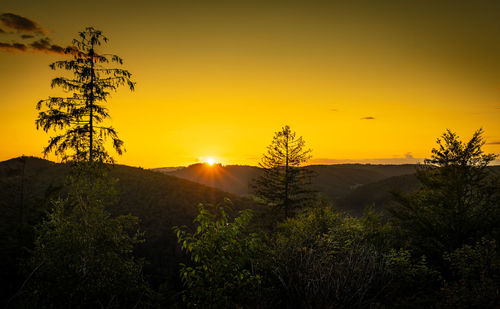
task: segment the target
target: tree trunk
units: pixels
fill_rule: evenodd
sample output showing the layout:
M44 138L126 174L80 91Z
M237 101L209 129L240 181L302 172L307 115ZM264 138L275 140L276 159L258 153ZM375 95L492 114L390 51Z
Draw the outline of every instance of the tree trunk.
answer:
M91 64L91 72L90 70L91 77L90 84L89 105L90 111L89 128L90 132L89 137L89 162L92 163L93 159L93 107L94 97L93 92L94 84L93 86L94 80L94 63L93 61L94 53L93 44L91 49L89 53Z
M285 198L284 202L285 214L285 218L288 218L289 214L289 208L288 210L289 204L289 195L288 197L289 185L288 173L289 163L289 156L288 133L286 136L286 145L285 143L286 149L286 155L285 174Z

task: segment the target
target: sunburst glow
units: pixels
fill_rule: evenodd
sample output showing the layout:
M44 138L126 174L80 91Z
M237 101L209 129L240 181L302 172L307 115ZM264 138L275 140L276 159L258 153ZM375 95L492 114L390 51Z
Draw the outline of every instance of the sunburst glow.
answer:
M216 163L215 159L211 158L207 158L206 161L206 163L210 165L211 166L212 166Z

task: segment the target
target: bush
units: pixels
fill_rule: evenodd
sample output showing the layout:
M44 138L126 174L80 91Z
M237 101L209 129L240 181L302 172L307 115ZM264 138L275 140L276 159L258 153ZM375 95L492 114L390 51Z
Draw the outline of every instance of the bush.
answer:
M196 227L195 232L191 233L184 228L174 227L178 237L178 241L182 248L191 257L192 265L181 264L181 278L186 288L183 297L185 304L189 307L216 308L230 308L242 306L253 301L253 292L258 288L261 278L259 274L255 273L253 265L255 256L260 244L260 239L257 234L248 232L249 221L253 218L250 210L241 211L234 221L229 222L228 205L206 205L200 204L198 216L194 220ZM231 203L227 199L225 203Z

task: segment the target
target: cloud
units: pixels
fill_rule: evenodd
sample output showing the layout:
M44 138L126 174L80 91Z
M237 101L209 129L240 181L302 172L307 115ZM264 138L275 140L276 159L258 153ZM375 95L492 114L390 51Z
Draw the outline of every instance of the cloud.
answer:
M42 38L30 44L33 50L34 51L50 53L61 54L65 54L65 48L55 44L51 44L50 39L48 38Z
M330 109L330 111L337 112L338 112L338 109L332 109L334 108Z
M413 154L412 156L411 152L409 152L405 154L405 158L408 159L414 159Z
M487 142L486 145L500 145L500 141L495 141L493 142Z
M369 116L360 118L362 120L374 120L375 118L371 116Z
M34 21L18 15L10 13L4 13L0 15L0 23L6 31L0 28L0 32L7 33L17 33L21 39L31 39L39 35L48 33L43 28ZM37 40L29 44L18 42L8 43L0 42L0 51L6 51L11 52L15 51L22 52L41 52L53 54L65 54L66 48L56 44L52 44L50 38L45 37ZM77 50L73 47L69 47L71 55Z
M28 49L26 45L22 43L6 43L0 42L0 51L4 51L13 52L15 51L20 52L26 52Z
M24 32L38 34L46 34L47 32L35 22L29 19L15 14L9 13L4 13L0 15L0 23L6 28L13 31L20 32Z
M21 43L8 43L0 42L0 51L4 51L13 52L15 51L20 52L40 52L56 54L64 55L66 50L67 49L56 44L52 44L49 38L42 38L28 45ZM73 47L69 47L70 49Z

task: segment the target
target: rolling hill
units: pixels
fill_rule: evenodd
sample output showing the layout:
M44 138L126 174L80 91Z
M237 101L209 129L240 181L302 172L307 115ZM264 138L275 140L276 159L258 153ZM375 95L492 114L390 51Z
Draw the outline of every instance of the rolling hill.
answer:
M154 216L155 221L160 220L162 224L186 224L197 212L197 204L202 203L217 203L227 197L234 201L236 208L244 208L249 205L249 201L238 196L217 189L184 179L154 172L140 168L119 165L109 166L109 176L118 179L117 185L118 193L118 208L111 210L120 213L131 213L143 218L143 225L148 226L150 218L146 217L145 211L156 211L160 217ZM45 209L47 202L63 193L64 182L69 174L69 167L65 164L59 164L38 158L22 157L0 162L0 206L3 210L17 207L22 204L26 214L35 209Z
M419 188L419 182L415 175L417 165L412 164L396 165L350 164L336 164L334 165L314 165L306 166L316 175L313 179L313 188L318 192L320 196L334 203L337 208L357 216L361 214L366 206L374 204L378 210L384 210L393 200L391 191L410 192ZM233 165L223 166L219 164L212 166L203 163L199 163L187 167L165 168L152 169L154 171L186 179L223 190L234 194L246 196L253 194L249 185L253 179L260 176L263 170L255 166ZM500 166L490 166L493 171L500 174Z
M408 193L419 189L421 185L414 172L413 174L400 175L387 178L377 181L358 186L342 197L336 200L336 206L341 209L348 211L352 214L358 216L362 214L366 206L370 205L374 205L377 210L382 211L395 202L393 196L393 192ZM500 176L500 166L490 166L489 169Z
M313 188L319 192L323 197L333 201L340 199L353 191L357 187L391 177L416 173L415 172L416 165L381 165L359 164L340 164L336 165L311 165L307 167L317 175L313 179ZM253 179L260 176L262 172L260 168L252 166L233 165L223 166L219 164L212 166L200 163L183 168L172 169L170 168L164 168L152 169L155 171L200 183L209 186L215 187L224 191L239 195L251 195L250 185Z
M146 242L138 246L136 255L147 260L144 270L150 281L157 286L165 282L178 282L178 263L184 258L178 248L176 238L172 226L190 225L198 211L198 203L218 203L228 196L233 202L235 210L254 207L252 201L223 191L184 179L139 168L120 165L109 166L109 176L118 180L117 185L118 193L116 205L107 210L116 215L129 213L140 218L140 228L145 234ZM43 159L28 157L22 157L0 162L0 249L0 271L8 285L3 288L2 296L14 294L13 289L23 282L17 267L32 246L35 226L44 218L46 211L50 209L52 200L65 195L64 184L71 169L65 164L57 164Z
M341 209L345 210L354 215L358 216L362 215L363 211L367 206L372 205L379 211L383 211L390 205L394 203L393 192L401 192L406 193L419 189L420 183L415 174L409 174L407 175L403 175L391 177L378 181L370 183L357 187L346 195L336 201L336 206Z
M187 167L177 168L157 168L151 170L185 179L219 189L228 192L239 195L250 195L251 192L249 186L252 180L262 174L262 170L258 167L241 165L231 165L223 166L220 164L215 164L211 166L205 163L198 163Z

